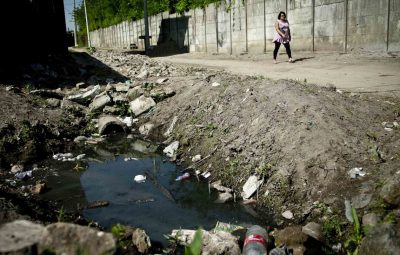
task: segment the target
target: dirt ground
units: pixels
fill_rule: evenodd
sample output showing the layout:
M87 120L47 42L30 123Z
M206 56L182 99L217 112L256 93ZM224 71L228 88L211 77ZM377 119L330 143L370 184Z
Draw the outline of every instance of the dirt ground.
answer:
M274 66L267 56L180 55L161 58L148 58L144 56L114 52L96 52L94 62L98 62L95 72L92 64L81 67L82 76L52 84L52 89L61 88L67 96L79 79L93 85L98 84L105 90L108 77L114 82L128 80L145 95L152 95L149 89L174 90L174 96L158 101L154 108L140 117L135 127L136 132L142 124L150 122L156 126L146 138L160 143L162 147L173 141L181 142L175 162L193 170L211 171L211 181L222 180L222 184L234 189L238 198L249 175L255 175L264 182L253 202L260 215L273 213L277 226L297 224L316 221L329 230L340 228L343 222L347 229L351 227L345 219L345 201L349 200L358 211L360 217L371 212L375 213L383 220L400 206L388 203L381 193L386 184L400 175L400 96L399 58L390 56L369 56L296 53L297 61L292 64L280 62ZM94 116L87 112L86 106L50 107L46 100L28 93L26 88L8 90L2 85L0 103L4 106L0 112L2 144L1 170L2 180L9 175L10 163L32 163L32 157L24 157L31 140L36 148L46 148L49 157L55 141L71 141L76 135L89 135L84 127ZM355 167L362 167L366 175L352 178L348 172ZM294 219L285 220L280 214L288 210L293 213ZM175 118L177 120L169 137L163 136ZM342 241L345 236L337 236L340 231L332 234L333 241ZM199 154L204 159L193 164L192 157ZM333 219L340 219L340 226L332 225ZM161 85L155 81L161 78L168 78ZM147 71L148 77L139 77L143 71ZM79 57L75 60L81 65L84 61ZM113 72L103 72L105 67ZM34 140L35 134L41 138ZM281 54L280 61L286 57Z
M392 92L399 93L400 89L400 57L393 55L375 53L353 54L324 53L299 52L295 54L294 63L290 64L287 61L287 54L281 53L277 59L279 64L273 64L272 57L268 54L231 56L225 55L185 54L156 58L161 60L177 64L204 66L222 69L236 74L247 75L261 75L273 79L293 79L301 82L305 81L324 86L331 83L339 89L354 92Z

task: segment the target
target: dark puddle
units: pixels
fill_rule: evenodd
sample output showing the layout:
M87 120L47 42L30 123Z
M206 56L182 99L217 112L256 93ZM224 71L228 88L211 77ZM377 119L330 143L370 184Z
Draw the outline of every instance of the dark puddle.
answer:
M65 209L72 210L94 201L104 200L109 202L109 206L93 209L84 209L83 213L86 218L99 222L103 227L109 228L117 223L139 227L145 230L153 241L157 241L167 244L167 240L162 236L171 233L171 229L194 229L199 226L207 230L212 229L218 221L245 226L261 223L257 219L246 212L242 206L236 203L220 204L213 203L218 195L209 189L207 182L199 180L193 176L186 180L176 181L176 177L182 174L180 167L170 162L163 156L157 153L154 145L140 140L128 139L124 137L114 137L101 144L82 147L73 154L86 153L85 162L64 162L53 160L45 163L54 171L54 175L47 177L46 183L50 190L42 195L42 198L61 201ZM136 183L133 178L137 175L147 175L145 183Z

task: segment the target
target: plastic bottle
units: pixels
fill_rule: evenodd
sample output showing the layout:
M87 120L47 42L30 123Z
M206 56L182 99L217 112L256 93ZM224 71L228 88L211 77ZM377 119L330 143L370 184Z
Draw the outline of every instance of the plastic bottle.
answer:
M244 243L243 251L243 255L267 255L267 245L268 235L265 229L257 225L254 225L248 229L246 233L246 237Z

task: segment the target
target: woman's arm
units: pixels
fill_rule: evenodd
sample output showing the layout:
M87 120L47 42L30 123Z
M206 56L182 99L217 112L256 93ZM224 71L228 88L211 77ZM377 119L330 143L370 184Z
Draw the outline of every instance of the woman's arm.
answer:
M275 24L275 29L277 32L281 37L285 37L285 36L280 30L278 21L276 21Z

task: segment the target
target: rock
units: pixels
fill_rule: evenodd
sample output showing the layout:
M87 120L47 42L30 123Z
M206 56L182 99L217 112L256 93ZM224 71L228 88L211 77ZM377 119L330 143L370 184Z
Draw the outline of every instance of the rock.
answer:
M119 104L117 103L123 104L127 104L129 101L126 96L126 95L119 93L115 93L112 95L112 99L114 103L115 104Z
M215 203L225 203L233 200L233 196L232 194L228 192L223 192L225 193L220 193L219 192L218 197L215 201Z
M0 227L0 254L37 254L37 246L40 241L42 236L46 231L45 227L41 225L33 223L29 221L23 220L19 220L9 223L5 224Z
M302 227L302 232L307 235L310 236L319 241L322 242L324 241L324 238L321 225L317 223L313 222L309 222L309 223Z
M103 109L103 113L108 114L118 114L120 110L117 108L113 106L105 106Z
M138 79L143 79L148 77L149 75L148 69L147 71L146 69L144 70L138 75L137 76Z
M115 90L115 87L113 85L109 84L107 84L105 90L106 91L110 92Z
M129 100L133 100L141 96L144 92L143 88L140 87L140 86L136 86L138 87L135 87L129 90L126 94L126 98Z
M129 88L130 90L130 85L128 84L119 83L115 85L115 90L118 92L128 92Z
M11 172L15 174L16 173L24 171L24 167L23 165L15 164L17 165L13 165L11 169Z
M40 194L45 190L46 186L46 184L44 183L37 183L37 184L33 186L30 190L32 194Z
M107 105L108 105L112 103L112 99L106 92L105 94L99 95L95 97L89 106L89 111L92 112L96 111L101 110Z
M293 213L289 210L286 211L282 213L282 217L284 217L286 219L293 219L294 218Z
M232 191L232 189L222 186L222 181L220 180L217 181L210 184L210 187L215 189L220 192L227 192L231 193Z
M84 142L88 140L88 138L84 136L79 136L75 138L74 141L75 143L79 143Z
M50 98L46 99L46 102L48 106L52 108L56 108L60 106L61 104L61 100L54 98Z
M38 246L39 254L40 254L47 250L55 253L56 254L114 254L116 248L116 244L112 234L96 230L89 227L66 223L55 223L47 226L45 234L42 237Z
M372 198L372 194L360 194L352 198L351 202L352 206L353 207L357 209L363 208L367 206L370 202Z
M178 119L178 117L176 116L174 116L172 121L168 129L163 135L165 137L169 137L171 134L173 130Z
M365 226L369 226L373 227L377 225L379 221L379 217L374 213L368 213L370 214L365 214L362 218L362 224Z
M98 126L99 134L106 134L112 132L124 132L125 128L125 124L114 116L102 116L104 117L100 117L98 121Z
M161 84L169 80L167 79L169 78L160 78L158 79L157 79L156 83Z
M157 146L145 141L141 140L135 140L135 142L131 144L131 148L136 151L144 153L152 153L156 152L158 148Z
M305 250L304 246L303 246L306 241L308 240L308 236L302 232L302 230L301 226L292 226L288 227L285 227L287 228L281 230L277 230L272 233L274 238L275 238L275 245L278 247L282 245L286 245L290 247L291 248L299 250Z
M61 91L55 90L39 89L37 90L33 90L29 92L30 95L34 95L42 97L50 98L54 98L61 99L65 96Z
M167 87L163 88L158 88L151 90L150 95L156 102L159 102L167 98L175 95L175 91L171 88Z
M225 231L216 231L215 233L211 233L202 229L202 235L203 239L202 246L202 250L201 255L221 255L225 254L234 255L240 255L241 253L237 238L231 234ZM192 242L195 232L194 230L173 230L171 235L176 237L179 243L183 245L188 245Z
M100 85L95 85L94 88L84 93L80 94L72 95L73 96L68 96L67 99L78 103L85 103L91 99L92 99L101 92L101 88Z
M84 106L78 103L65 99L61 102L61 108L72 112L75 113L81 113L86 111L87 107Z
M85 88L88 86L85 82L80 82L75 85L76 87L76 88L80 89Z
M179 145L179 141L175 141L173 142L162 151L167 155L167 156L172 158L173 157L175 156L177 149L178 151Z
M360 249L358 254L369 255L377 255L375 254L384 255L392 255L399 254L400 248L400 233L399 228L392 224L386 223L378 225L368 232L365 238L362 240Z
M263 180L258 180L258 177L253 175L254 176L250 176L246 182L243 187L242 197L245 199L249 199L256 191L259 188L263 182Z
M154 126L154 124L147 122L149 123L146 123L140 126L139 129L140 134L145 136L149 135L149 134L153 128Z
M142 96L129 103L130 107L130 109L136 117L143 113L149 110L156 105L155 101L150 97L146 97L142 95Z
M191 162L196 162L200 161L202 157L201 156L200 154L193 156L191 160L193 161Z
M139 252L143 254L148 254L148 250L150 249L151 245L150 239L144 230L140 229L135 229L132 234L132 241L134 245L135 246L136 246Z
M380 195L381 198L386 202L392 205L396 205L396 206L400 205L400 175L397 174L392 176L386 180L384 185L381 190Z

